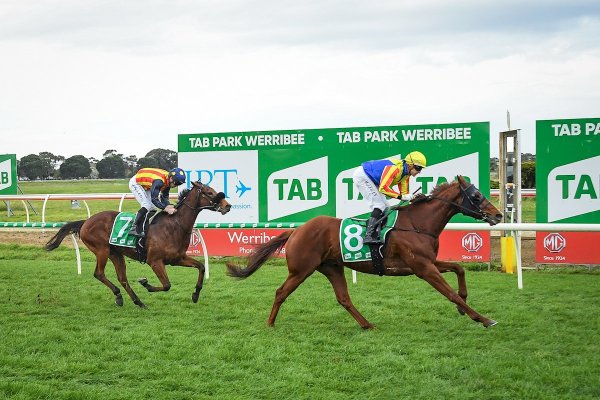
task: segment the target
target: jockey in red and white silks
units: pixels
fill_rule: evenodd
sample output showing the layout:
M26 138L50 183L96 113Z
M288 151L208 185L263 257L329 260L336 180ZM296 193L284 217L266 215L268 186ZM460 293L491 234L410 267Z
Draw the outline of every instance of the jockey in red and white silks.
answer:
M177 211L174 206L169 203L169 195L170 189L186 182L186 176L184 171L178 167L168 171L156 168L142 168L130 179L129 188L141 206L138 212L134 223L129 233L133 235L144 237L143 228L148 211L159 209L173 215Z

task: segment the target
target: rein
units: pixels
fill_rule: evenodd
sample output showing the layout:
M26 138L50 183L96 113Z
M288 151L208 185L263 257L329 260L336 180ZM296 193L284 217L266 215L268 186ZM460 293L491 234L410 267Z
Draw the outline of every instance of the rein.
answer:
M181 207L181 206L185 206L189 208L193 211L198 213L203 210L207 209L216 210L218 209L218 193L215 198L211 198L202 192L202 189L204 185L200 184L198 188L196 201L193 203L197 203L200 197L204 197L208 199L212 204L203 206L194 207L187 204L187 200L188 196L180 203L177 204L175 208L177 209ZM177 223L176 225L187 234L191 234L193 231L193 224L191 229L189 232L185 230L180 222L179 218L176 215L174 218Z
M484 214L481 210L481 205L484 201L480 201L478 205L474 204L467 191L472 191L477 189L472 184L465 189L459 184L459 187L463 203L467 200L473 208L478 207L477 211L468 208L460 204L437 196L427 195L418 202L434 200L439 200L454 207L464 214L473 217L477 219L484 220ZM413 232L426 235L436 239L440 236L415 228L415 229L398 228L394 227L392 230L409 232ZM392 211L402 209L401 203L391 208L376 222L379 223L390 215ZM486 198L485 201L490 202Z
M431 233L415 228L414 229L400 228L394 227L390 230L395 231L413 232L429 236L435 239L438 239L438 236ZM376 220L376 224L378 224L383 220L389 216L393 211L398 210L401 208L401 207L402 202L397 205L392 207L377 221Z
M472 198L470 193L479 193L476 187L472 184L465 189L459 184L459 188L462 196L462 200L463 204L459 204L436 196L426 196L431 199L436 199L451 205L457 208L462 214L481 220L485 220L485 214L482 210L482 204L486 206L489 202L486 198L481 199L475 204ZM466 207L463 205L467 200L472 208Z

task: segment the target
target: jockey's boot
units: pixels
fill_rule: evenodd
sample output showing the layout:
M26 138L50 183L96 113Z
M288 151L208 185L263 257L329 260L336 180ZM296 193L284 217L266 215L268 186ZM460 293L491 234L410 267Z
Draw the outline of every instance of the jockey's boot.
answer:
M148 211L145 207L143 207L137 212L135 220L129 232L127 233L130 235L141 237L145 237L145 232L143 231L145 219L146 216Z
M381 244L383 243L379 237L379 231L378 227L379 223L378 221L383 215L382 211L376 208L375 208L367 222L366 232L365 237L363 243L368 245L375 244Z

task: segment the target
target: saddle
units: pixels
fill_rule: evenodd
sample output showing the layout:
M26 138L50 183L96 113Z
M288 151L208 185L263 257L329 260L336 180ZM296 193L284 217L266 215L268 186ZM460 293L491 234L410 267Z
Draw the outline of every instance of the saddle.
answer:
M115 218L109 239L109 243L114 246L135 248L137 253L137 257L140 262L145 263L147 257L147 253L145 247L147 237L140 238L133 235L129 235L129 230L135 219L135 213L121 212ZM163 213L157 213L156 210L148 211L148 215L144 223L144 231L147 232L150 225L161 218L158 217Z
M385 274L382 253L387 235L392 230L398 216L398 211L393 211L385 216L380 221L377 228L377 235L383 238L383 244L364 245L363 241L367 219L349 218L343 219L340 225L340 246L343 262L356 262L371 261L374 268L374 272L381 276Z

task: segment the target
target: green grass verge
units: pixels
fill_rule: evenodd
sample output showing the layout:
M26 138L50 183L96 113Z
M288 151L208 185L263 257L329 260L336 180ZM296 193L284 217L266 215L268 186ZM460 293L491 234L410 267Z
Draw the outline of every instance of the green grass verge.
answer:
M476 310L500 322L489 330L457 313L453 305L417 277L391 278L358 274L358 285L349 284L354 305L378 328L364 332L335 299L328 281L316 272L283 305L274 329L264 326L277 288L288 274L281 261L270 263L244 282L225 277L223 261L211 260L211 279L207 281L197 305L190 299L197 276L194 269L168 268L173 287L168 293L148 293L134 280L145 275L154 283L158 282L147 265L128 262L129 279L148 310L138 309L127 296L123 308L115 307L112 293L92 277L94 265L90 252L82 251L84 275L77 276L73 249L60 248L49 254L33 246L0 246L0 398L23 399L447 399L595 399L600 397L600 275L524 272L525 289L516 289L516 277L498 273L468 272L469 302ZM116 283L112 266L108 267L108 277ZM452 275L445 275L453 287L457 282Z

